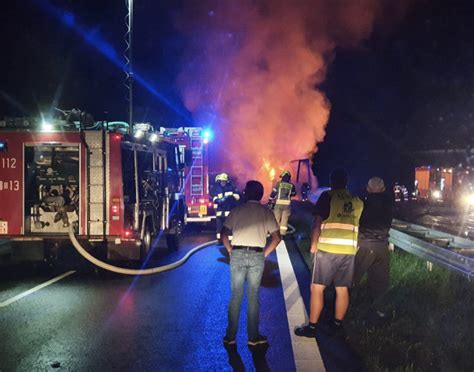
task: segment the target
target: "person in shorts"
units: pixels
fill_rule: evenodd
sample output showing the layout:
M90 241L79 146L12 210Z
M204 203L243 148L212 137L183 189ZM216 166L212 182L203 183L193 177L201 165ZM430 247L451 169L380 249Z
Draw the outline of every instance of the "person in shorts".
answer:
M311 252L313 260L309 323L296 328L295 335L305 337L316 337L317 324L324 306L324 289L334 283L336 294L335 314L332 326L336 327L336 332L342 330L342 323L349 305L349 293L348 289L352 284L354 269L354 259L357 248L359 220L363 209L363 202L347 190L348 174L344 169L335 169L330 176L331 190L322 193L315 206L313 213L314 217L311 232Z

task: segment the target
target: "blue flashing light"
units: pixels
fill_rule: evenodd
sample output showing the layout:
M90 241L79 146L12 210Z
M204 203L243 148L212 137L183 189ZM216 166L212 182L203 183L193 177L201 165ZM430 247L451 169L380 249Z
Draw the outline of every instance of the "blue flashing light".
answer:
M0 152L4 152L7 151L7 141L3 140L1 141L0 142Z
M207 143L212 140L214 135L212 130L207 128L205 129L204 129L202 134L204 142Z

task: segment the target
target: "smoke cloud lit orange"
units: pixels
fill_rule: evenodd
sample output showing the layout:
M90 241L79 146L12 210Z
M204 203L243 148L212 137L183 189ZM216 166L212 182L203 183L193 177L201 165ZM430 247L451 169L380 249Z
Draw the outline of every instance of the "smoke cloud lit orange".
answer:
M331 107L330 103L318 86L325 78L329 61L338 45L353 47L369 36L376 18L381 12L381 2L376 0L331 1L315 0L260 0L199 1L177 20L177 25L190 41L189 47L186 51L184 67L177 82L185 104L193 114L199 126L210 122L215 130L219 147L219 156L214 156L214 169L228 172L237 177L241 184L248 179L258 179L264 183L268 192L272 178L290 166L289 160L307 157L317 150L317 144L323 141Z

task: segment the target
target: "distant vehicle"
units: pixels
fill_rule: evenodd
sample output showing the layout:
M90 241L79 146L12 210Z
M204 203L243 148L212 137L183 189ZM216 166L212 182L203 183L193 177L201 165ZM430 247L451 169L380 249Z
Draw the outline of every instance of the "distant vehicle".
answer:
M460 207L466 208L474 206L474 175L473 170L469 167L459 167L455 168L449 167L437 167L424 166L415 168L415 186L414 197L420 201L441 203L440 202L455 204Z
M185 221L186 206L182 189L184 184L183 171L186 165L182 148L159 133L154 132L152 126L145 123L134 125L132 132L126 122L95 122L91 116L78 110L64 111L60 118L48 120L19 118L0 121L0 197L2 201L0 212L0 238L9 239L13 243L12 254L27 250L26 259L43 259L51 247L69 243L68 230L72 225L78 239L88 246L97 248L101 255L112 260L135 260L144 259L151 248L153 239L161 233L165 235L169 246L175 248L179 234Z

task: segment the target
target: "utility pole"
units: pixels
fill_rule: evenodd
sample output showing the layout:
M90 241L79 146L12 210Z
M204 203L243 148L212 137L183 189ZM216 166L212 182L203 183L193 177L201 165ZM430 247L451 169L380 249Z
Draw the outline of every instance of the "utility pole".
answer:
M127 28L126 39L127 49L126 47L127 56L125 56L126 60L126 66L127 84L129 92L129 134L133 134L133 85L134 81L133 64L133 0L127 0L127 7L128 11L127 18Z

